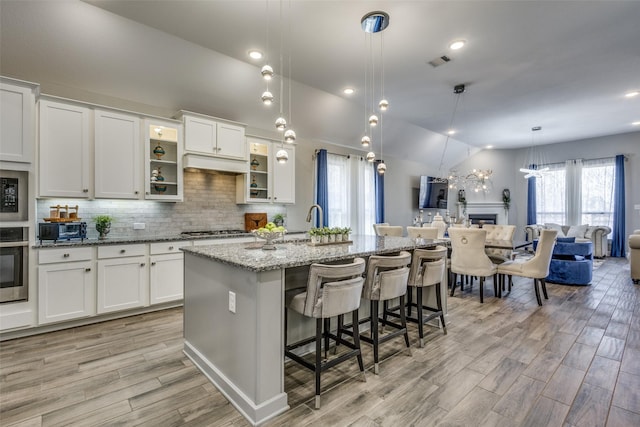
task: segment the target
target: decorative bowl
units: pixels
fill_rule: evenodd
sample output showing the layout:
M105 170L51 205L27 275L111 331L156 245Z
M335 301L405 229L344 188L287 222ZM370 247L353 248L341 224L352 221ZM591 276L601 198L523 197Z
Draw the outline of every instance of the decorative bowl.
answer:
M277 249L273 242L277 239L282 238L286 234L286 230L280 230L278 231L261 229L257 229L252 231L253 234L262 239L266 240L265 244L262 247L263 250L272 250Z

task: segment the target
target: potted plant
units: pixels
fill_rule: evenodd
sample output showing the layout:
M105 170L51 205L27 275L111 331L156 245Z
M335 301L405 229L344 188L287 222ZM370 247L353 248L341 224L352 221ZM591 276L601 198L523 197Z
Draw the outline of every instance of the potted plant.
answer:
M106 235L110 232L110 229L112 221L112 217L109 215L99 215L94 217L95 225L96 229L99 233L99 239L102 240L106 239Z
M272 221L274 223L278 226L283 226L284 224L284 220L285 218L283 214L279 213L278 213L274 215Z
M342 228L338 227L335 227L331 229L331 231L335 242L342 242L343 239Z
M309 230L309 235L312 243L315 244L320 243L320 238L319 229L314 227Z
M350 227L344 227L346 228L342 228L342 239L343 241L347 241L349 240L349 236L351 232L352 231Z

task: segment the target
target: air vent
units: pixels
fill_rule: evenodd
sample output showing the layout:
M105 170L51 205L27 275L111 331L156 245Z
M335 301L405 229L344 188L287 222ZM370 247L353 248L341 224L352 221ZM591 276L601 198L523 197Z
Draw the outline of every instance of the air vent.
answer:
M439 57L432 60L428 62L434 68L442 65L446 63L452 61L450 60L452 59L445 55L443 55Z

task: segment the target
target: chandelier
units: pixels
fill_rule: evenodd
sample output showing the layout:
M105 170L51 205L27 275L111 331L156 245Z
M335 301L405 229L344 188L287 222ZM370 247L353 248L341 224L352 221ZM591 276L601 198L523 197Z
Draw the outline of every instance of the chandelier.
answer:
M550 167L539 167L545 163L541 155L536 155L535 143L534 138L535 132L539 131L543 128L540 126L535 126L531 128L532 134L532 139L531 144L529 148L527 158L523 167L519 169L519 171L525 173L524 178L528 180L530 178L542 178L544 172L548 171Z

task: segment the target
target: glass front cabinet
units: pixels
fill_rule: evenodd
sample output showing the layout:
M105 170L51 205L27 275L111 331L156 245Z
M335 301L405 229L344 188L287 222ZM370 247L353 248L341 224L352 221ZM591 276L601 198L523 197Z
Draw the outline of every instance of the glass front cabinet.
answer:
M152 200L179 201L183 200L182 143L181 138L182 134L181 123L167 120L147 118L145 124L145 198Z

